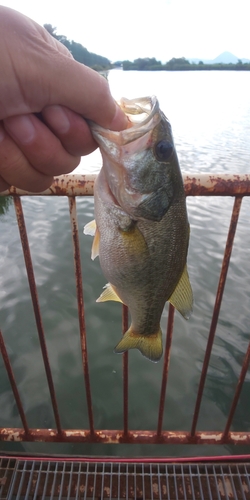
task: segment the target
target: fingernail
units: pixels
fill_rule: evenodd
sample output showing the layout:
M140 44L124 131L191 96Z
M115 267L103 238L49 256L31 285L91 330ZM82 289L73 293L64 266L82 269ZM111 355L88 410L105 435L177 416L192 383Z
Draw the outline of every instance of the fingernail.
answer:
M70 122L66 113L61 106L57 105L54 105L47 108L46 118L48 123L54 130L60 134L64 134L68 132L70 128Z
M110 125L110 130L118 131L126 129L128 125L128 118L118 105L117 103L116 106L116 110L115 115Z
M23 115L21 116L17 116L8 118L4 121L4 125L9 134L16 140L21 143L25 145L31 143L35 136L35 129L33 123L28 115Z

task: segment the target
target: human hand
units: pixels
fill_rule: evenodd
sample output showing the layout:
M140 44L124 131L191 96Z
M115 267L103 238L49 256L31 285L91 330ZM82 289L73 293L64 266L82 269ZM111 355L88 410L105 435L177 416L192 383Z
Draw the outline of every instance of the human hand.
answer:
M107 81L96 72L74 60L67 48L55 39L43 28L30 19L13 10L0 6L0 65L1 69L0 90L0 192L6 190L10 185L34 192L42 191L50 186L53 180L53 176L68 173L80 163L80 156L88 154L97 147L85 119L90 119L104 127L114 130L121 130L127 127L127 119L111 96Z

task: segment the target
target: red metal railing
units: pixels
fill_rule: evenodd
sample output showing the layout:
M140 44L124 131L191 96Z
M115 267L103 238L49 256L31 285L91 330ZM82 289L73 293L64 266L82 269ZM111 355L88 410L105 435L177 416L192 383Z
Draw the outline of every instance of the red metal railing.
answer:
M11 188L8 193L13 196L33 306L40 343L56 425L56 429L37 429L29 428L20 396L2 334L0 330L0 349L22 423L23 428L0 428L0 440L11 441L79 442L98 443L141 443L150 444L154 443L195 444L250 444L250 432L230 432L232 421L250 361L250 342L246 352L224 431L197 431L196 429L210 357L214 339L236 230L241 206L242 198L250 195L250 175L210 175L184 176L185 191L187 196L231 196L235 197L231 218L210 329L200 380L194 411L194 415L190 431L166 431L162 429L164 412L165 400L174 321L174 309L170 304L167 329L166 342L158 416L158 424L156 430L152 431L144 430L130 430L128 424L128 353L123 354L123 430L98 430L94 428L94 424L90 383L84 314L84 303L75 196L88 196L93 195L94 175L85 176L81 175L69 175L56 178L52 186L41 194L56 196L68 196L73 244L79 324L80 328L82 357L89 422L89 429L78 429L68 430L62 428L58 408L51 369L47 351L34 274L20 196L33 194ZM123 332L127 330L128 324L128 309L123 305L122 321Z

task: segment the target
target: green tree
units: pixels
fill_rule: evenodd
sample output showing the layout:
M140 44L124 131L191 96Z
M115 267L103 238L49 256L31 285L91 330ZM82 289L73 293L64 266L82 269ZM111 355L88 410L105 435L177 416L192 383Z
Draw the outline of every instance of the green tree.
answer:
M12 197L8 196L0 196L0 216L6 214L12 202Z
M109 59L99 55L90 52L84 47L79 43L78 43L73 40L70 41L65 35L58 35L56 32L57 28L52 26L51 24L44 24L44 28L55 38L60 41L64 45L65 45L72 54L74 58L79 62L84 64L90 67L95 67L101 66L102 69L110 69L110 63Z

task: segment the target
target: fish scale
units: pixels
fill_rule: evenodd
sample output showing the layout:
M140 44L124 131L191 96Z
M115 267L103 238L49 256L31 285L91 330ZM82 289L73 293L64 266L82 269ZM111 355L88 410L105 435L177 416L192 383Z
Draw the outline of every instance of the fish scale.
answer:
M93 134L99 146L103 159L103 166L95 182L94 194L95 204L95 225L90 231L88 226L84 233L94 235L92 257L99 255L101 268L109 283L97 301L102 302L109 300L121 301L128 306L131 317L131 325L115 348L116 354L135 348L154 363L160 360L163 350L160 322L165 302L170 301L187 320L192 312L193 298L186 265L189 237L189 227L183 182L169 122L160 109L158 99L154 96L130 100L122 99L121 106L129 118L129 126L125 131L115 132L103 128L93 123L89 123Z

